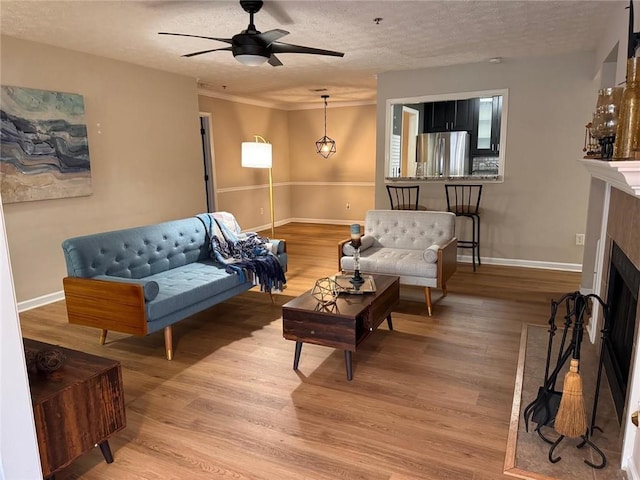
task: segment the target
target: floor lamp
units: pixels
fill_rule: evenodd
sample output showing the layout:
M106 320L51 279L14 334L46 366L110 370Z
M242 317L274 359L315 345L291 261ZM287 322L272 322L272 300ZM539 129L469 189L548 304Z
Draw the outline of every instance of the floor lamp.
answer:
M256 141L252 142L242 142L242 167L253 168L267 168L269 172L269 193L271 221L271 238L275 238L275 224L273 194L272 165L272 145L259 135L254 135Z

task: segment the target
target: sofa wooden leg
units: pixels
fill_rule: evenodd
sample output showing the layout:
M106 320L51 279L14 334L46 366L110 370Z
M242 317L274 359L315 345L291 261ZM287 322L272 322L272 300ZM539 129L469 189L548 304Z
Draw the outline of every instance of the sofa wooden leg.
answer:
M102 329L101 332L99 340L100 345L104 345L105 344L108 331L109 330Z
M173 355L172 342L172 326L168 326L164 328L164 334L165 342L166 356L167 360L172 360Z
M432 305L431 292L430 287L425 287L425 298L427 306L429 316L432 316Z
M275 300L274 296L272 292L269 292L270 297L272 305L273 304L275 304Z
M442 287L443 297L446 297L448 292L447 291L446 285L443 285Z

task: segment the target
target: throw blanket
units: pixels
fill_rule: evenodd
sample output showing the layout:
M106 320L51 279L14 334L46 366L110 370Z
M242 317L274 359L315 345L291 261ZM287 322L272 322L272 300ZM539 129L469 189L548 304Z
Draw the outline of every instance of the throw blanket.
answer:
M210 214L200 214L196 216L203 222L209 235L210 243L210 252L211 258L224 267L226 272L238 274L243 282L248 279L255 285L260 285L261 291L270 293L273 289L281 290L286 282L285 274L277 258L266 246L269 240L254 233L249 233L240 238ZM214 227L214 221L218 228L218 231L222 233L222 237L216 234Z

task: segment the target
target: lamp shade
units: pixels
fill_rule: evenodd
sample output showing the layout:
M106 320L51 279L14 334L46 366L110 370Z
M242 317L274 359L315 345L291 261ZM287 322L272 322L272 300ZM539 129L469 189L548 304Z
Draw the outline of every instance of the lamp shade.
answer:
M248 142L242 142L242 160L241 158L242 167L257 168L272 168L272 146L270 143Z

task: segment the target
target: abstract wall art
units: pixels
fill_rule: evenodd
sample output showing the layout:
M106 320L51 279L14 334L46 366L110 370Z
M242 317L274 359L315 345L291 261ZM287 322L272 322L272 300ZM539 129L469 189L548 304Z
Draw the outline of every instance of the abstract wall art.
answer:
M0 190L3 203L8 203L90 195L92 191L90 163L83 96L77 94L65 93L9 86L0 86Z

